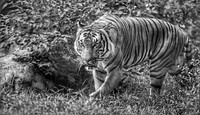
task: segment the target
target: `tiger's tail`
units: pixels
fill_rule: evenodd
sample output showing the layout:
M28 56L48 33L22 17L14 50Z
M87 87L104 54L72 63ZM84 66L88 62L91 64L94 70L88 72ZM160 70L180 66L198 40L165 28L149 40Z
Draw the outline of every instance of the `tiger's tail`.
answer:
M191 63L191 62L193 55L192 49L193 45L190 39L188 38L190 37L187 37L184 43L183 49L182 52L179 57L176 61L176 62L175 66L172 66L168 73L173 76L177 76L177 75L182 73L185 67L187 67L189 70L194 67L193 66ZM180 65L179 66L179 67L176 66Z
M187 38L186 41L184 44L183 54L184 56L184 64L187 64L187 67L190 69L194 66L191 64L190 63L192 59L193 55L192 49L193 45L191 39L190 40L188 36Z

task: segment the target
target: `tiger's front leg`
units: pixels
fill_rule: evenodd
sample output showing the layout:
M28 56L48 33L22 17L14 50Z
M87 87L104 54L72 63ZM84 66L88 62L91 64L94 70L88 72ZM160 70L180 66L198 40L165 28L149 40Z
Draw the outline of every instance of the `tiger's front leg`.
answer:
M107 72L105 71L93 70L93 74L94 84L95 91L99 89L103 83L107 75Z
M96 98L94 97L100 96L100 97L111 92L117 85L119 82L121 78L121 72L116 70L115 70L108 74L103 74L95 70L94 72L93 70L93 75L95 87L95 92L91 93L90 96L92 98ZM103 77L102 76L104 77L104 81L101 79L99 79Z

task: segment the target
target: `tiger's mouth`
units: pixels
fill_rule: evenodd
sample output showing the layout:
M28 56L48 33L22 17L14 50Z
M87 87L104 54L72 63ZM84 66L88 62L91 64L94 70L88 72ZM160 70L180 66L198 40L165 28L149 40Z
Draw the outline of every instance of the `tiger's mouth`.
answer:
M94 59L89 61L86 63L86 69L88 70L92 70L98 68L97 65L98 60Z
M105 60L102 58L94 58L96 59L91 59L91 60L86 62L86 69L89 70L98 69L98 65L97 67L98 63L99 62Z

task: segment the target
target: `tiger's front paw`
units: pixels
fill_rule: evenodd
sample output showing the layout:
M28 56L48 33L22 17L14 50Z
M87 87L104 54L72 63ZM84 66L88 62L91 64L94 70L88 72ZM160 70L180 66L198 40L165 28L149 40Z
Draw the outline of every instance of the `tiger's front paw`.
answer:
M89 95L91 99L96 98L98 96L100 96L100 91L98 90L94 92Z
M99 88L99 89L89 95L90 97L90 99L101 98L105 93L105 91L101 88Z
M103 84L99 89L89 95L91 97L89 98L94 98L101 97L110 92L110 88L105 84Z

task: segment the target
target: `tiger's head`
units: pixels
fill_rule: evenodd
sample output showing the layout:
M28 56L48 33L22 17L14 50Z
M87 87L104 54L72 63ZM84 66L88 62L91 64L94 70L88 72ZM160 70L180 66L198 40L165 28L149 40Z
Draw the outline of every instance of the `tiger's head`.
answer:
M84 27L82 28L79 24L78 29L76 39L74 43L74 47L76 52L80 55L86 65L91 68L95 68L97 67L97 63L104 60L108 58L112 52L113 46L113 44L109 38L109 36L107 32L103 29L96 28Z

